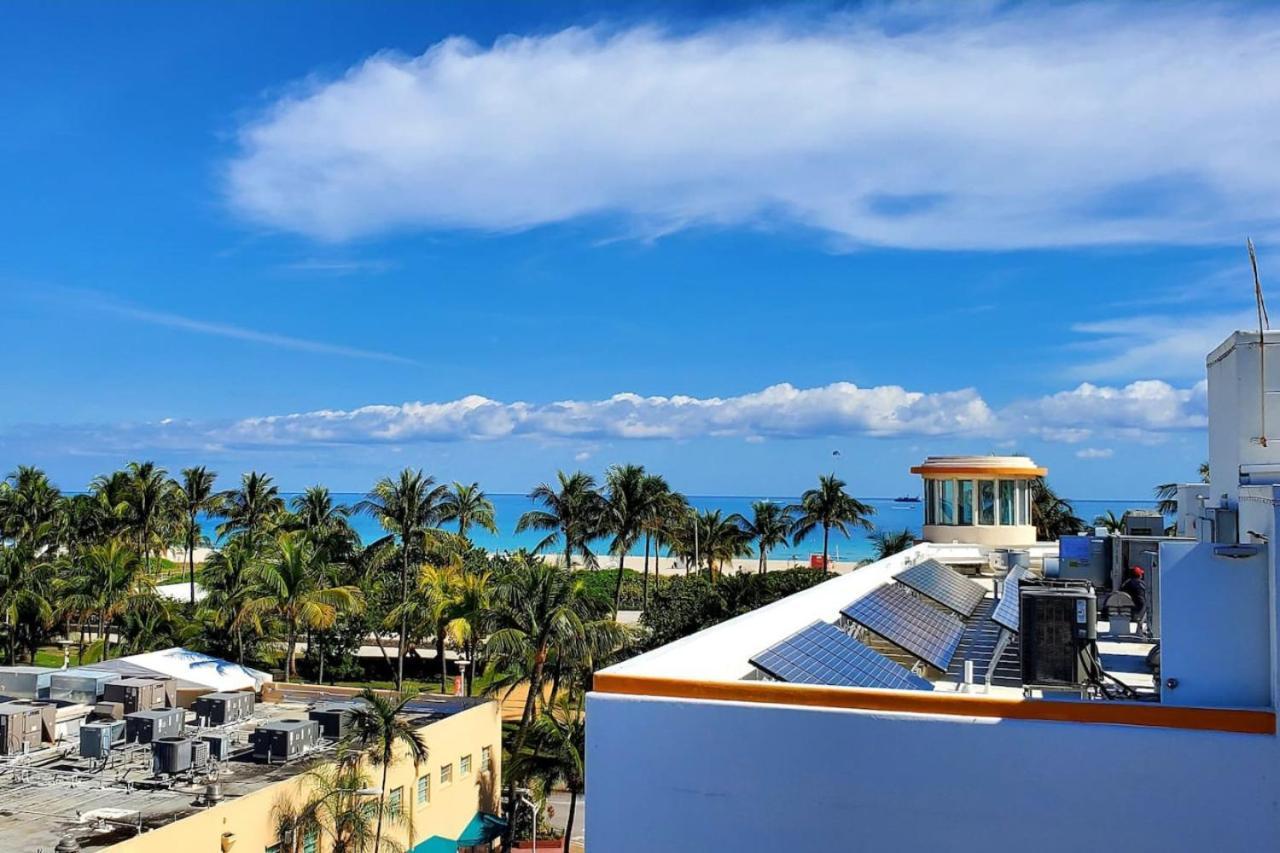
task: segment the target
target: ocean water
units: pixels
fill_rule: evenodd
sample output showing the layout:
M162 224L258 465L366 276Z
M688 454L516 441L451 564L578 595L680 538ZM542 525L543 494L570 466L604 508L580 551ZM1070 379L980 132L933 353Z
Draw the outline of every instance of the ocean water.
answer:
M524 494L491 494L499 530L496 535L475 528L469 534L477 546L493 551L503 551L534 547L544 535L535 531L516 534L515 528L520 515L538 506ZM923 503L899 503L887 498L861 499L876 509L872 520L876 527L892 531L908 529L919 536L923 522ZM781 496L737 497L723 496L689 497L690 504L700 511L718 509L726 516L736 512L750 516L752 502L763 499L785 504L796 503L798 498ZM1155 509L1155 503L1148 499L1134 500L1071 500L1076 513L1088 523L1109 510L1120 516L1127 509ZM867 531L855 531L851 538L833 531L830 544L832 560L857 560L871 557L874 550ZM796 545L778 549L770 554L771 558L807 561L809 554L821 553L822 539L820 529ZM355 515L351 522L362 541L367 543L385 535L376 520L366 515ZM333 493L335 503L351 506L363 498L360 493ZM202 526L206 535L214 541L216 520L205 519ZM608 543L603 540L597 543L596 553L603 553ZM643 554L642 540L630 553ZM287 494L284 499L291 501L293 495Z

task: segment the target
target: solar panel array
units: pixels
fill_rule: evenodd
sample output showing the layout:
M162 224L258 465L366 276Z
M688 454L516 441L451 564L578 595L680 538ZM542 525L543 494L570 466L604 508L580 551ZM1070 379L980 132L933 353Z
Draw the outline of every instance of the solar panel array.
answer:
M1016 566L1008 572L1004 580L1001 597L992 614L992 621L1014 632L1020 631L1019 584L1021 579L1027 576L1027 568L1020 566Z
M751 658L750 663L773 678L791 683L874 688L933 690L932 684L850 636L835 626L825 622L816 622Z
M929 559L906 569L896 575L896 580L967 618L971 616L985 596L985 590L981 585L965 577L956 570L933 559Z
M845 616L938 669L946 670L961 640L964 630L964 623L953 614L944 612L912 594L904 584L882 585L862 598L846 606L841 612Z

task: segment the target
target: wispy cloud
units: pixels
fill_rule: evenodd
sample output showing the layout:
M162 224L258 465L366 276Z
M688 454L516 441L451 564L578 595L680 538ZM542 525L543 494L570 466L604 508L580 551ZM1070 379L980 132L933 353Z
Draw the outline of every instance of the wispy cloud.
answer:
M389 271L395 267L394 263L384 260L368 260L308 258L282 264L278 268L286 272L311 273L339 277L357 275L378 275Z
M505 37L487 46L454 37L417 56L378 53L332 81L308 82L244 126L227 173L230 201L247 218L331 240L406 228L519 229L601 215L623 217L632 232L646 237L696 225L801 225L830 235L843 245L984 249L1115 244L1235 242L1247 230L1262 238L1279 234L1280 172L1265 168L1280 130L1280 9L1223 4L1028 4L885 5L821 18L774 16L678 34L656 27L570 29L547 35Z
M412 359L390 353L340 345L321 341L256 330L236 325L194 318L178 314L154 310L109 298L96 292L77 290L58 291L70 295L77 306L147 324L205 335L239 340L276 348L351 358L406 364L419 364Z
M1071 329L1085 338L1072 347L1084 356L1068 370L1069 375L1079 378L1104 379L1124 379L1142 376L1155 376L1167 378L1186 378L1204 375L1205 354L1211 352L1223 339L1226 332L1238 329L1256 328L1256 318L1245 312L1224 313L1202 313L1186 315L1158 314L1135 315L1075 324Z
M1077 458L1085 460L1100 460L1112 458L1114 454L1113 448L1084 448L1074 453Z

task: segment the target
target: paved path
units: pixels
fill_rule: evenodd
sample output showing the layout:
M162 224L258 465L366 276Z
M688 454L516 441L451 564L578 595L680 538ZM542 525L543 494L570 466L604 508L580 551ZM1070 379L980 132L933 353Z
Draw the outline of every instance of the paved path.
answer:
M555 814L548 819L551 823L563 832L567 820L569 809L569 794L562 792L552 792L547 799L548 805L554 809ZM585 796L579 795L574 818L574 825L571 842L585 846L585 825L586 807Z

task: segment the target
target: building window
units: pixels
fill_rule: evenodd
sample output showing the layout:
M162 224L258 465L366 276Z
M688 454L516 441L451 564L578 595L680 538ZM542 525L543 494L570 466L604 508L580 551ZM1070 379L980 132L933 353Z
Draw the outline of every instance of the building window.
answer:
M440 767L440 783L442 787L452 783L453 767L452 763L448 764L445 764Z
M397 787L390 791L388 802L390 814L394 817L398 817L402 814L403 804L403 787Z
M481 753L481 772L489 772L492 767L492 747L488 746L483 746Z
M955 524L954 508L955 504L955 481L951 480L938 481L938 491L939 499L938 506L937 523L941 525L951 525Z
M995 525L996 511L995 505L996 501L996 492L995 481L989 480L981 480L978 484L979 512L979 525Z
M925 493L924 504L925 514L924 525L932 525L936 524L936 480L925 479L924 484Z
M1015 481L1007 480L1000 480L999 485L999 525L1014 525L1016 510L1016 494Z
M422 804L429 803L430 797L430 779L429 774L418 777L417 784L417 803Z
M973 526L973 512L974 484L972 480L957 480L956 517L955 524L963 526Z
M316 830L310 830L304 835L302 853L317 853L318 849L318 835Z
M460 773L463 777L467 776L471 773L472 763L472 756L468 754L461 757L459 764Z

